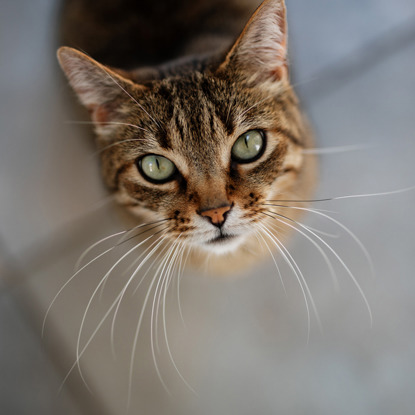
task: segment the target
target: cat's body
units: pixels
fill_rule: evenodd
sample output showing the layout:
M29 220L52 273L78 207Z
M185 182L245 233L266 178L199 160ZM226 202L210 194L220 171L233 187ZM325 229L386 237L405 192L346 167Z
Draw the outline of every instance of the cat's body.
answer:
M258 2L204 1L114 1L106 3L69 0L65 8L64 39L71 45L83 49L93 57L118 69L106 67L74 49L62 48L59 53L60 63L81 101L90 111L102 157L102 171L108 187L115 192L118 200L137 216L150 221L164 221L167 240L182 242L192 247L191 254L195 263L201 263L206 256L211 256L210 267L216 270L237 270L269 251L264 246L280 246L301 211L270 206L278 200L306 200L311 196L315 175L315 163L312 157L303 155L303 149L312 145L311 135L289 82L286 55L286 33L285 6L281 0L266 0L249 21L240 37L233 43Z
M254 11L260 4L262 0L157 0L153 1L143 0L107 0L103 1L65 0L62 12L63 17L61 30L62 44L73 47L86 52L100 63L123 69L133 69L144 66L150 67L166 63L182 56L197 56L201 54L214 53L229 48L239 34Z

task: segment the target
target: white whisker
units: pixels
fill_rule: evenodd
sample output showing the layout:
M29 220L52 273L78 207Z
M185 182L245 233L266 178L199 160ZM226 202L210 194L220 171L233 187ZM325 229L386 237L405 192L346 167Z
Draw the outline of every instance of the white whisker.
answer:
M357 145L340 146L336 147L316 148L307 148L302 150L302 153L307 155L310 154L314 155L315 154L321 155L326 154L333 154L347 152L356 151L371 148L375 147L374 146L373 144L355 144Z
M336 258L344 268L351 279L351 280L359 292L369 313L370 322L371 328L373 325L373 317L370 305L364 292L357 280L349 268L342 259L332 247L323 239L319 236L308 229L303 225L289 218L282 215L278 214L280 221L288 226L291 226L287 222L282 220L282 218L295 223L299 226L305 229L326 246L330 251Z
M80 365L80 354L79 354L81 338L83 329L86 319L88 313L93 300L100 288L105 282L114 269L131 253L146 242L155 235L150 235L149 237L137 244L132 248L118 260L115 263L108 271L101 280L93 292L87 305L82 318L77 340L76 351L76 361L78 368L79 372L82 377L82 371Z
M117 245L120 245L125 243L140 236L157 228L162 225L165 221L166 220L156 221L158 222L163 222L158 224L141 232L126 239L124 239L125 237L124 235L120 240ZM106 280L102 283L100 294L100 299L101 299L106 286ZM168 225L166 228L159 230L153 234L152 233L151 237L155 236L160 233L167 229L168 229ZM130 230L126 235L127 235L138 228L142 227L140 226L136 226L136 227Z
M242 114L239 115L239 118L243 118L248 112L262 103L266 101L271 99L271 97L267 97L257 102L248 108L243 111Z
M145 309L149 299L151 292L152 288L154 285L158 276L159 267L155 273L149 287L144 300L139 317L139 318L134 336L133 344L130 362L129 379L128 393L127 400L127 412L129 409L131 404L132 384L133 370L138 339L138 337L141 327Z
M164 241L166 232L153 241L139 257L140 260L145 254L145 257L136 268L129 278L127 282L121 292L117 306L114 313L112 322L111 327L111 346L113 355L115 356L114 335L116 318L118 313L119 308L126 291L133 280L142 267L146 264L148 260L157 250ZM135 290L137 290L145 278L148 273L145 273ZM147 254L148 250L150 252Z
M158 121L153 118L137 100L127 91L116 81L114 77L110 75L110 73L103 68L103 69L106 74L122 91L139 107L159 128L163 128L162 127Z
M337 239L341 236L339 234L335 234L323 231L310 226L311 225L303 225L305 226L309 229L316 233L321 235L324 236L335 239Z
M286 225L295 230L303 236L310 242L315 246L322 256L329 270L334 287L336 291L339 291L339 282L336 273L332 264L329 258L319 244L315 241L308 235L296 227L282 221L280 222ZM278 216L278 217L272 216L272 219L279 220L280 213L279 214L270 210L268 211L273 214ZM305 225L302 225L303 227L311 232L311 228ZM296 223L300 224L299 222L295 221Z
M153 309L155 309L155 330L154 328L155 334L155 338L156 348L159 353L160 351L158 336L158 327L159 311L162 294L164 288L167 282L176 251L176 246L181 235L181 233L173 242L169 251L166 256L166 261L164 266L161 272L161 276L156 287L156 292L158 295L154 297L154 302L156 303L155 308L153 302Z
M356 198L373 197L386 196L403 193L410 191L415 190L415 186L411 186L413 187L409 187L392 191L386 192L371 193L365 194L350 195L344 196L335 197L333 200L339 200L343 199Z
M138 290L140 288L141 284L147 275L153 268L155 263L158 262L160 257L165 254L169 247L166 243L163 247L162 245L159 253L158 253L152 262L149 266L145 273L137 285L132 293L132 296L134 296Z
M415 190L415 186L411 186L413 187L409 187L392 191L375 193L361 194L352 195L340 196L329 198L314 199L306 200L280 200L282 199L276 200L267 200L267 202L274 202L281 203L279 202L287 203L292 202L303 203L307 203L322 202L338 200L355 198L374 197L386 196L403 193L410 191Z
M85 269L99 259L105 255L113 250L122 243L125 242L122 237L117 244L98 255L84 265L80 268L67 280L54 297L49 306L46 312L43 320L41 334L43 338L46 321L50 311L53 306L55 302L62 292L71 282L77 276ZM88 252L100 243L111 237L119 235L114 234L97 242L90 247L82 254L77 263L78 267ZM157 222L153 222L153 223L139 225L128 231L123 231L118 234L125 234L142 226L151 225ZM165 220L157 221L158 222L163 222ZM144 231L146 232L150 230Z
M356 243L362 251L369 266L372 278L375 279L376 274L374 265L369 252L362 242L352 231L339 221L328 215L320 211L314 209L308 208L297 207L289 206L285 206L288 208L299 210L307 211L316 214L325 218L329 220L337 225L345 231ZM302 225L307 227L307 228L315 232L317 231L307 225ZM284 205L279 207L285 207ZM317 232L322 234L322 232Z
M147 223L140 224L128 230L121 231L108 236L96 242L87 248L80 256L76 263L74 271L77 271L79 267L83 260L90 251L97 246L107 240L120 235L127 235L135 230L146 226L150 226L159 223L159 224L169 219L164 219L156 221ZM112 249L116 247L126 241L122 237L112 248ZM155 228L152 228L145 231L146 232Z
M272 258L277 270L285 295L286 297L287 295L287 293L285 285L281 274L280 269L274 256L270 248L265 239L259 231L258 234L261 238L269 252Z
M181 379L188 388L192 392L197 395L195 391L190 385L179 370L174 358L169 344L167 332L166 315L166 308L165 310L166 303L166 299L167 291L174 273L174 269L177 257L182 247L179 243L180 234L174 243L179 245L176 248L171 261L170 260L169 268L167 271L167 277L164 284L164 289L162 306L163 328L164 332L164 336L169 357L177 373Z
M51 302L45 314L45 316L43 320L42 329L42 335L43 337L46 322L47 318L52 307L59 296L62 292L74 278L78 275L87 267L100 258L114 249L114 247L111 247L102 253L98 255L73 274L65 283L59 290Z
M305 301L306 308L307 314L307 343L309 342L311 326L311 318L309 306L307 298L307 295L311 303L318 325L322 331L322 327L318 312L314 302L314 300L310 291L307 283L301 271L293 257L278 238L267 230L262 224L258 224L262 229L270 238L274 243L293 272L297 279L299 285L301 289L303 297Z
M182 323L185 328L187 327L183 316L183 313L181 304L180 287L181 280L183 276L185 267L192 248L190 245L185 245L187 249L188 249L185 257L183 263L183 267L179 270L177 278L177 298L179 313Z
M161 374L157 361L154 344L154 325L155 305L160 283L164 282L165 276L164 271L172 253L174 249L176 240L173 244L169 249L165 257L162 261L155 274L158 280L155 288L151 310L150 331L150 342L153 360L156 371L160 381L163 387L168 394L171 395L171 393L164 380Z
M79 268L83 260L92 249L104 242L115 237L126 233L128 231L122 231L118 232L103 238L89 246L80 256L76 263L74 268L74 272L78 271ZM115 244L114 247L116 246Z
M79 358L81 358L85 352L87 348L110 314L116 305L121 294L122 293L120 293L111 305L100 321L96 327L83 347L79 354ZM75 360L62 382L60 387L59 390L63 390L62 389L66 381L74 369L77 365L77 360Z

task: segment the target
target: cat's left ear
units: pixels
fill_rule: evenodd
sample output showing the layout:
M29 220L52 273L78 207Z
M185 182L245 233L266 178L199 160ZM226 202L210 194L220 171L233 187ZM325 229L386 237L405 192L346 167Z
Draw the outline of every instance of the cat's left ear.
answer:
M122 114L121 106L124 101L133 99L131 94L142 87L129 80L125 75L127 74L103 65L81 52L69 47L61 47L57 53L59 62L72 87L82 104L89 110L92 120L98 125L103 125L107 122L119 118Z
M225 60L218 69L218 73L225 71L245 80L248 84L253 85L271 81L272 82L288 79L287 52L287 34L286 11L284 0L265 0L259 7L248 22L243 31L227 55Z

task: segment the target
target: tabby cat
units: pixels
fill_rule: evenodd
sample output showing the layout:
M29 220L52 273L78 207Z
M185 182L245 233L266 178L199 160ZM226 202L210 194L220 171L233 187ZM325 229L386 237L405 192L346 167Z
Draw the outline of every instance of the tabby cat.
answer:
M61 47L58 52L59 63L82 104L88 109L95 129L105 182L121 204L139 218L137 223L148 223L154 233L162 232L164 242L182 244L190 249L193 263L199 263L208 256L211 271L237 270L272 252L271 245L284 254L283 242L301 211L277 206L286 200L308 200L312 192L316 166L312 155L304 156L304 149L312 145L312 136L290 83L287 59L287 26L284 0L265 0L250 17L258 2L246 0L122 0L102 1L69 0L64 7L63 37L65 44L77 47Z

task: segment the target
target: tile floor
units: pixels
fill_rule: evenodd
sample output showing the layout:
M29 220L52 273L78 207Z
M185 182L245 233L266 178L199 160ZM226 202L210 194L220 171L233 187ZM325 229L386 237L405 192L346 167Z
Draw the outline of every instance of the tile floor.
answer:
M174 297L167 299L168 331L171 349L181 372L199 392L198 398L187 391L171 364L162 340L157 358L163 378L173 394L168 396L157 377L149 345L149 315L145 315L135 362L132 383L131 414L293 414L409 415L413 413L415 376L415 258L414 191L387 196L333 201L321 207L336 211L334 217L352 229L370 252L378 277L372 281L363 253L348 234L330 241L356 275L372 308L374 324L372 330L364 303L348 275L337 266L341 291L334 292L326 266L309 242L296 237L292 252L306 275L324 326L323 335L312 320L311 337L307 346L307 319L301 294L287 267L283 268L288 295L284 297L271 262L261 265L251 277L221 281L185 275L181 289L186 330L181 323ZM0 329L0 412L6 414L124 414L129 382L128 373L134 332L145 289L126 299L116 323L115 360L110 347L110 322L105 322L80 361L91 395L75 370L59 393L60 384L73 363L80 320L89 297L109 263L104 262L66 287L49 314L43 339L41 335L42 321L49 304L69 276L77 257L90 243L124 226L111 203L100 205L106 194L101 184L87 131L66 121L79 119L68 101L68 91L58 71L54 56L57 1L6 0L1 6L0 23ZM411 0L343 0L327 2L322 0L287 0L295 81L315 128L319 147L363 145L356 151L321 155L321 183L317 194L322 197L390 191L415 185L415 3ZM110 283L99 302L94 303L81 340L84 345L112 301L118 285ZM329 222L311 214L307 222L329 232L339 232Z

